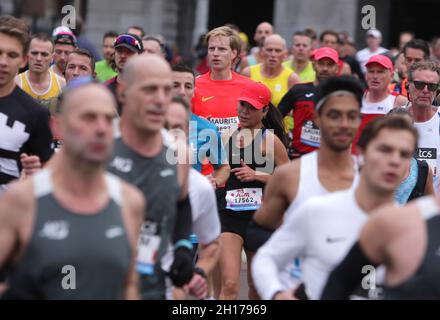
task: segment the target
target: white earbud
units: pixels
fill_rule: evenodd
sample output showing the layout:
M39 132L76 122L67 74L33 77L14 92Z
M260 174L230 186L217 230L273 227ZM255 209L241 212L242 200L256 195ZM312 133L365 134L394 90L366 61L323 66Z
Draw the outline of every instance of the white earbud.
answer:
M359 154L358 157L358 164L361 168L363 166L365 162L364 161L364 156L361 154Z

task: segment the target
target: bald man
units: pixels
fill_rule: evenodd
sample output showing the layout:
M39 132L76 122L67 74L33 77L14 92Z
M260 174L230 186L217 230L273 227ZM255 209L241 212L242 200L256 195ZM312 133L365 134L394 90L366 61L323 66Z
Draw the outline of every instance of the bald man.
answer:
M166 111L171 100L172 72L167 62L161 57L154 55L139 55L128 61L121 76L121 84L118 90L118 94L125 109L120 121L120 133L116 134L114 151L108 166L108 170L124 180L134 184L141 190L147 202L147 209L143 216L144 221L142 225L136 261L136 268L141 277L141 298L146 299L165 299L165 275L168 273L174 285L180 287L189 282L193 276L192 253L192 244L188 241L192 228L192 218L187 185L189 166L189 154L187 146L183 142L171 143L172 139L163 129ZM160 260L170 242L174 245L174 260L169 272L163 271ZM37 156L21 162L28 175L42 168ZM179 159L174 158L176 152Z
M165 299L165 275L168 274L174 285L180 287L189 282L193 276L192 245L189 239L192 228L192 218L187 186L189 166L188 149L183 141L174 142L164 129L166 112L171 101L172 73L170 66L164 59L156 55L139 55L129 60L125 66L121 76L121 84L118 93L124 109L120 122L120 137L116 138L114 153L109 165L109 170L123 179L136 185L143 193L147 201L147 214L145 215L140 237L137 261L137 270L141 275L141 293L143 299ZM174 260L168 272L162 269L161 260L170 242L174 247ZM175 153L180 157L177 164Z
M89 83L68 88L61 102L61 111L56 122L64 138L64 146L47 167L30 178L12 185L0 202L0 270L7 265L13 267L6 272L8 287L2 298L11 299L107 299L138 298L138 277L135 271L135 257L138 234L145 209L144 197L138 190L105 171L106 162L110 155L113 143L112 119L115 115L115 102L110 92L102 85Z
M265 38L262 50L264 59L262 63L248 67L243 70L242 74L249 77L255 81L264 83L270 90L272 94L271 102L277 107L282 98L292 86L300 81L298 76L290 69L281 65L287 56L286 43L284 38L277 34L273 34Z
M241 66L242 70L249 66L252 66L263 62L264 58L263 53L261 49L263 47L265 38L273 34L273 26L268 22L261 22L257 27L254 36L254 41L256 42L257 46L251 49L251 53L242 61Z

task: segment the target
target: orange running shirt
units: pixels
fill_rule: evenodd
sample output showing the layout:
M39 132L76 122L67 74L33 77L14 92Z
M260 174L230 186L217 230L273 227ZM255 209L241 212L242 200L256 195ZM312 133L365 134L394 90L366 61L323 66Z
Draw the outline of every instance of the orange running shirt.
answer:
M233 131L238 128L237 101L243 87L248 83L252 81L248 78L233 72L231 80L210 80L211 71L197 77L195 81L195 92L192 104L193 113L197 115L205 118L216 125L222 135L226 134L229 130Z

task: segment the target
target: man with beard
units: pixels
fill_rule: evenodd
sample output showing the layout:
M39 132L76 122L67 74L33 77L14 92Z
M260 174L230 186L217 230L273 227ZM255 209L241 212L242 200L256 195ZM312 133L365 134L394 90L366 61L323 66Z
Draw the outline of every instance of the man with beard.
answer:
M314 151L320 146L320 132L313 120L313 116L316 100L316 88L319 83L328 78L337 74L339 57L337 52L333 49L327 47L323 47L316 50L314 55L313 66L316 73L316 79L314 83L308 83L296 85L288 91L279 104L279 110L283 117L287 116L292 111L295 126L289 134L292 141L289 152L289 157L292 159L297 158L304 154Z

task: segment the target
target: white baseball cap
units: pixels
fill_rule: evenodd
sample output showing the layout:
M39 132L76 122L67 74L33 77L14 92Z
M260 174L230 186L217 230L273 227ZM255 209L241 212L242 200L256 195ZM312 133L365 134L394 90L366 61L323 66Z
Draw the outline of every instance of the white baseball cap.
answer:
M382 38L382 34L379 30L375 29L371 29L367 31L366 36L369 37L367 36L372 36L376 38Z

